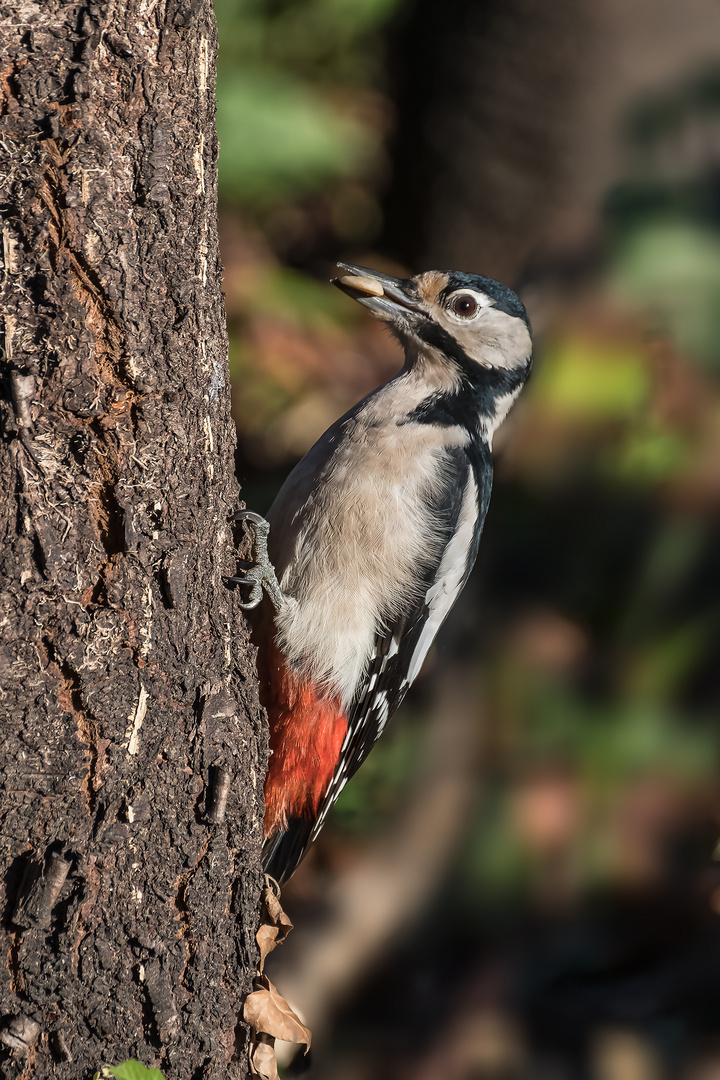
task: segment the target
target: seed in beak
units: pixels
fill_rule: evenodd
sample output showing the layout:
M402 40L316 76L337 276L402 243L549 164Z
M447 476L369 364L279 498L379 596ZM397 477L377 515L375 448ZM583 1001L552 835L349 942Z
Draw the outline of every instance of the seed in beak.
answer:
M384 292L382 284L376 280L366 277L352 275L348 275L339 279L339 283L358 291L363 292L369 295L379 297L383 296Z

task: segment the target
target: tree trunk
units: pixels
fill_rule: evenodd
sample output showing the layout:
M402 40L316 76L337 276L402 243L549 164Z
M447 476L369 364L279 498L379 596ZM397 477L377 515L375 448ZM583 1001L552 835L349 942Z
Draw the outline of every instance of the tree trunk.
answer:
M252 654L234 594L223 579L235 566L230 515L238 505L217 232L214 73L216 38L211 0L25 1L0 8L0 113L3 135L4 371L1 385L0 700L0 847L1 857L0 1059L4 1077L89 1077L96 1068L135 1056L177 1078L245 1076L241 1000L254 972L265 745Z

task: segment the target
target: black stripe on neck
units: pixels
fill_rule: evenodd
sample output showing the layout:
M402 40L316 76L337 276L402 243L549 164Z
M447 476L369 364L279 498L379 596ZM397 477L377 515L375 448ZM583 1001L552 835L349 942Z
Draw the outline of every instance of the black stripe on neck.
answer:
M519 390L527 379L531 365L531 356L525 363L513 368L487 368L468 356L452 336L436 323L429 321L416 328L415 333L422 341L454 362L460 377L460 384L457 390L434 395L418 407L416 419L441 423L464 424L471 431L475 430L478 418L490 418L495 415L495 403L498 398ZM429 412L439 418L430 421ZM449 415L451 420L444 418Z
M407 421L436 424L443 426L462 426L473 436L478 432L479 421L492 419L496 413L497 400L516 391L525 383L530 366L528 361L527 366L510 371L479 368L479 372L471 381L463 371L457 389L449 391L439 391L430 395L407 416Z

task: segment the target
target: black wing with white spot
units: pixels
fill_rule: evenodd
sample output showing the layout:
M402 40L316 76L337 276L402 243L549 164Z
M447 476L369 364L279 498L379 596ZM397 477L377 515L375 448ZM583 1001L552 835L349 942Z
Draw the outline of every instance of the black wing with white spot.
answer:
M492 474L489 455L480 468L469 460L464 450L454 451L454 482L448 486L441 501L431 508L445 523L446 540L440 556L423 574L425 590L412 609L376 638L374 652L348 713L348 728L341 752L338 766L320 806L309 843L317 836L328 812L345 785L366 758L376 740L383 732L389 719L399 706L418 673L435 636L465 584L474 564L489 499Z

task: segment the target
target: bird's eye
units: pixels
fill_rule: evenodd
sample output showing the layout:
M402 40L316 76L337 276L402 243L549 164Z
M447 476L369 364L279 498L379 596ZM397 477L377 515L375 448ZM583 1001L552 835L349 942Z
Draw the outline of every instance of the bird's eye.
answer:
M460 294L453 298L450 307L454 314L464 318L470 318L475 314L478 308L478 303L475 297L470 294Z

